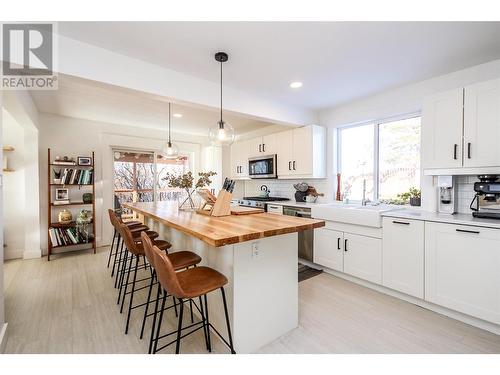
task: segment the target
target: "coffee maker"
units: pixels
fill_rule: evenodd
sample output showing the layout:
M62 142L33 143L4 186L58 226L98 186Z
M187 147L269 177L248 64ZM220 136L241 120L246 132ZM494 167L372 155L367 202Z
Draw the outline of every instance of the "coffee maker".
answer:
M500 198L500 183L498 175L479 175L478 177L480 181L474 183L474 190L476 193L470 205L470 209L473 210L473 216L479 218L500 219L500 204L497 204L497 199Z
M448 214L454 214L457 210L457 195L455 185L455 180L453 176L438 176L438 212Z

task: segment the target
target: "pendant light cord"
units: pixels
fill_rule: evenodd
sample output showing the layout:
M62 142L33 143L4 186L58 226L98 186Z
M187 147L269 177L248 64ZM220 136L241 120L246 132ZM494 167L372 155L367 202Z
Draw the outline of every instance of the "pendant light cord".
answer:
M170 148L171 140L171 104L169 101L168 108L168 144Z
M221 92L220 99L220 121L219 128L223 128L222 106L223 100L223 63L221 60L220 65L220 94Z

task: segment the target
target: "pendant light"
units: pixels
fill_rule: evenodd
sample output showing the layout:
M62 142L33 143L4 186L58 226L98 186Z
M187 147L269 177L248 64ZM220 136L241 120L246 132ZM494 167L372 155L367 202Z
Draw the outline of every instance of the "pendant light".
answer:
M178 157L178 149L176 145L171 143L171 105L172 104L168 103L168 140L165 144L162 149L162 153L166 158L170 159L174 159Z
M228 61L228 57L227 53L223 52L217 52L215 55L215 60L220 63L220 119L215 127L209 130L209 138L212 144L221 145L230 145L234 142L235 138L235 134L234 129L231 125L223 121L222 111L223 87L223 63Z

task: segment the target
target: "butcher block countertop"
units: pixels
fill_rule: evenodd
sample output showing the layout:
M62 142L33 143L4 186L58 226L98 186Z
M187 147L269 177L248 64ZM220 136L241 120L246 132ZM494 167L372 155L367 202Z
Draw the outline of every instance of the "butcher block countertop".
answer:
M177 203L163 202L137 202L123 204L123 206L172 228L197 238L212 246L217 247L268 237L322 227L326 224L323 220L319 220L263 213L247 215L234 215L222 217L215 217L203 215L188 211L178 211Z

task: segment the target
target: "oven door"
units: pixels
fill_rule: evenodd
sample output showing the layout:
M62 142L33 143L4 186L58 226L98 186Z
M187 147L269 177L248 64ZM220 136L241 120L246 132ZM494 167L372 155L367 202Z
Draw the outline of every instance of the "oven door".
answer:
M276 155L261 156L257 157L249 158L249 177L253 179L264 178L268 179L269 178L277 178L276 167Z

